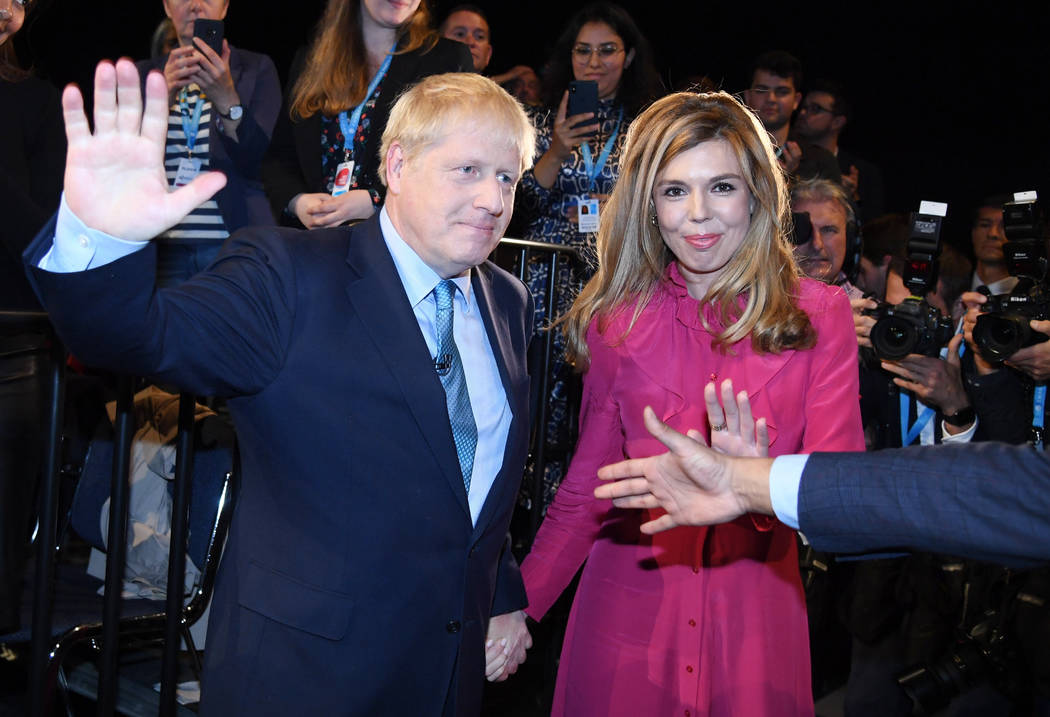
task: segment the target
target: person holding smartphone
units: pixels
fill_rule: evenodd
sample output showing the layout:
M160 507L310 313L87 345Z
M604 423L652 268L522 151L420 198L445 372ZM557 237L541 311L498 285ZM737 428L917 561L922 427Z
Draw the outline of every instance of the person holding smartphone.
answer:
M576 287L593 274L595 241L604 203L616 183L620 156L629 124L642 107L662 93L659 79L652 62L650 45L625 9L605 1L588 5L573 15L558 40L544 71L544 107L528 109L537 127L537 157L535 168L523 176L518 211L524 218L519 234L530 240L578 247L587 263L578 267L561 261L556 279L556 316L545 316L548 289L546 257L537 255L528 270L527 283L536 299L538 328L568 310ZM567 396L571 370L561 358L564 351L561 334L555 334L546 435L550 446L567 447L572 423ZM549 501L563 472L564 462L549 459L545 477L545 505Z
M168 55L137 63L143 83L150 70L164 73L169 95L168 133L165 150L165 168L171 188L182 187L203 171L220 170L227 176L226 188L159 237L157 276L161 286L185 281L211 263L228 235L242 226L274 224L262 185L261 164L269 145L281 101L280 83L273 63L268 56L232 47L223 37L223 21L229 8L229 0L163 0L164 9L175 29L179 44Z

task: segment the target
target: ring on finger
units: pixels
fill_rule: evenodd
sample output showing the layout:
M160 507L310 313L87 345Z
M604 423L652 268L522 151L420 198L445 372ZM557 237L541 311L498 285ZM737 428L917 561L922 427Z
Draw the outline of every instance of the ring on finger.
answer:
M720 423L711 425L712 432L719 432L727 430L727 423L724 421Z

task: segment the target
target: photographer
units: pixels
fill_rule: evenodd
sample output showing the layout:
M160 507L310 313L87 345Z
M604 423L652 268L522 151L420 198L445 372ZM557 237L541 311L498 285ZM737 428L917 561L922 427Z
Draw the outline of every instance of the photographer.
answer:
M999 215L1000 229L991 232L1004 238L998 244L998 260L1009 273L990 284L981 284L978 291L965 292L961 298L966 311L962 326L972 353L963 364L969 393L996 419L980 432L982 437L1014 443L1030 442L1042 448L1045 406L1043 382L1050 376L1050 322L1047 313L1050 308L1050 290L1047 283L1045 229L1033 195L1023 201L1005 203L1007 225L1002 225L1003 210ZM974 248L980 258L982 247L994 242L977 240L982 219L991 213L985 207L980 207L974 229ZM980 273L982 262L979 258L974 285L988 277Z
M976 212L972 236L977 265L971 285L979 290L964 293L960 300L965 309L963 330L968 346L961 366L967 391L981 420L974 440L995 440L1043 448L1044 399L1040 383L1050 375L1050 345L1043 336L1050 335L1050 321L1046 321L1047 294L1044 233L1034 197L997 206L985 206L994 200L985 200ZM1019 573L987 563L961 562L957 575L943 582L955 585L954 593L942 593L956 604L958 630L948 631L944 653L922 660L930 667L911 688L916 694L930 691L940 680L928 676L939 669L952 676L951 664L960 664L976 671L979 699L986 711L1013 709L1026 715L1050 703L1050 649L1044 636L1050 633L1050 612L1044 607L1050 596L1050 570L1041 568ZM967 694L968 704L974 704L974 693Z
M943 598L955 592L948 582L960 575L960 560L924 553L907 556L863 561L857 565L843 604L844 619L853 638L850 675L847 683L846 704L849 715L910 715L912 703L896 685L897 674L919 661L936 658L953 637L952 626L957 604ZM962 381L959 354L963 336L957 333L938 354L936 345L924 354L911 354L895 360L879 359L872 348L861 348L862 410L869 450L970 441L978 424ZM946 245L938 258L939 271L934 290L925 293L924 300L946 317L957 295L968 285L971 265L959 252ZM888 264L885 301L898 306L912 294L904 282L907 260L897 255ZM907 245L908 222L896 227L905 231L903 245ZM874 325L873 316L863 317Z

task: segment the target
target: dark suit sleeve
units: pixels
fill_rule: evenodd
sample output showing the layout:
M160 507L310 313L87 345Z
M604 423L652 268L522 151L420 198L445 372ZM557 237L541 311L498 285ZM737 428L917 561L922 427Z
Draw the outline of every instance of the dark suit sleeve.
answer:
M230 396L256 393L269 383L282 366L295 315L295 275L289 247L296 239L273 230L246 230L233 234L210 269L178 287L154 291L156 247L152 245L114 262L88 271L61 274L35 268L52 243L54 220L36 238L25 254L31 282L65 345L85 364L128 374L153 377L201 395Z
M1050 561L1050 458L1031 447L989 443L962 445L920 446L858 454L811 454L802 477L798 502L800 529L817 549L834 552L860 552L899 547L965 556L997 563L1021 565Z
M263 158L267 151L281 104L281 89L275 66L267 55L234 50L240 53L245 65L237 89L244 112L236 131L237 141L221 132L216 133L240 174L245 178L258 179Z
M518 563L511 550L511 538L508 533L497 569L498 570L491 615L499 615L525 608L528 604L524 585Z
M512 551L512 537L508 532L497 569L497 578L491 614L498 615L527 607L528 601L519 565ZM534 335L534 299L523 283L517 282L518 286L525 297L525 305L523 318L524 332L527 344L531 343ZM531 414L527 425L531 426L533 417ZM532 396L531 386L528 394ZM515 485L515 492L519 488ZM530 376L530 381L535 378Z

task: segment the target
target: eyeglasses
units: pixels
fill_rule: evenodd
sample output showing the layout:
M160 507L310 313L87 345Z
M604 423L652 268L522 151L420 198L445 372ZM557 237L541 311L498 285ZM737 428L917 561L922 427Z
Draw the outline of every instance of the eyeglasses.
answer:
M574 46L572 50L573 58L578 62L585 62L589 61L593 54L596 52L602 61L610 59L617 54L623 51L623 48L612 42L600 44L595 48L587 44L579 44Z
M819 115L825 113L834 113L833 109L824 107L815 103L811 102L801 105L800 111L813 115Z
M763 96L767 94L771 93L778 98L784 99L796 93L792 87L782 85L775 88L771 88L763 85L757 85L751 88L750 87L750 92Z

